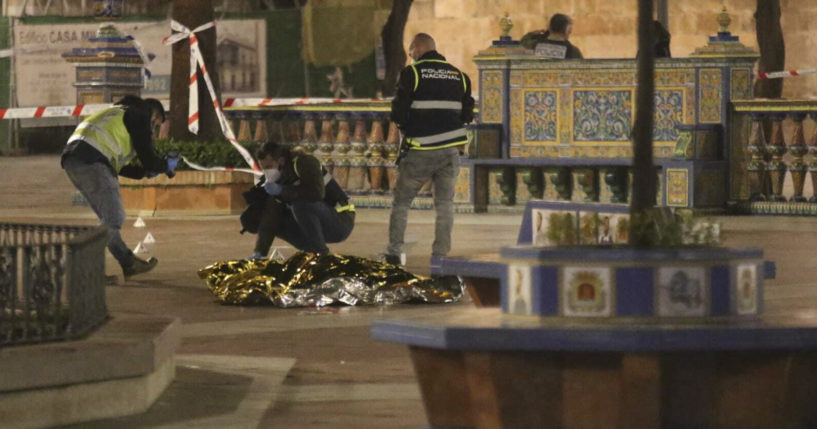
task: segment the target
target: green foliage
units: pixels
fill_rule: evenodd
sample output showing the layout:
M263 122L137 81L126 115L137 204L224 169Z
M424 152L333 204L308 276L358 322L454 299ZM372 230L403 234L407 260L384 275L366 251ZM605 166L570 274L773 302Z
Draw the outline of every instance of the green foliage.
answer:
M698 246L714 246L720 244L720 225L711 219L694 217L690 212L680 211L673 212L666 208L654 208L644 212L632 214L631 219L633 224L630 243L637 243L645 247L675 247L687 245Z
M240 153L228 142L224 141L202 142L189 141L185 142L178 142L167 139L154 140L155 147L158 153L163 156L169 152L175 152L194 163L207 167L221 166L220 167L246 168L247 165ZM260 143L252 142L240 143L244 147L253 155L260 146ZM190 167L183 162L179 162L178 170L190 170Z
M720 225L711 219L696 217L691 212L678 210L674 212L667 208L654 208L640 214L619 217L615 230L616 242L623 242L630 236L629 243L645 247L715 246L720 244ZM548 217L547 237L549 241L558 245L567 245L586 244L593 241L597 235L601 222L599 214L594 212L588 212L581 215L581 230L577 224L577 220L572 212L553 212ZM631 232L631 223L635 226ZM580 244L580 233L582 238Z
M574 215L569 212L564 213L552 213L549 215L547 235L549 241L561 245L567 245L576 244L578 237L578 229Z

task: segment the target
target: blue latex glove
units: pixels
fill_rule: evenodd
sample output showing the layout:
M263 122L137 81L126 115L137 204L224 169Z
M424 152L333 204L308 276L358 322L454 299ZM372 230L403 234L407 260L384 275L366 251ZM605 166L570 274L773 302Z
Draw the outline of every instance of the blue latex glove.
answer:
M175 170L177 166L179 161L179 157L169 153L166 157L166 165L167 167L165 173L169 179L175 177Z
M279 184L272 182L268 182L263 185L264 189L269 195L274 196L280 195L282 191L282 186Z
M175 170L179 162L179 158L174 156L169 155L166 160L167 162L167 171L171 172L175 172Z

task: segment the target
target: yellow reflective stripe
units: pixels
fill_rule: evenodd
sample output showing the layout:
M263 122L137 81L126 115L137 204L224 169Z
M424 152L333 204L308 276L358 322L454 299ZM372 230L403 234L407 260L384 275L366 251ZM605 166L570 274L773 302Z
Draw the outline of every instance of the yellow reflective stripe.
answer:
M413 63L412 66L425 62L434 62L446 64L450 64L446 61L442 60L427 59L425 60L420 60Z
M407 138L407 142L413 147L409 148L412 150L424 150L424 151L440 149L457 146L468 144L468 140L459 141L448 143L443 145L423 146L417 142Z
M300 176L298 172L297 163L297 159L298 161L299 157L295 157L293 160L293 168L296 175L296 177L300 178Z
M353 204L349 204L349 205L338 207L336 207L336 211L339 213L349 211L355 211L355 208Z
M467 92L468 88L467 87L466 79L465 78L464 73L460 72L461 74L463 84L464 92L468 93Z
M414 64L413 64L409 67L411 67L414 74L415 80L413 91L416 91L418 87L419 83L419 78L418 73Z

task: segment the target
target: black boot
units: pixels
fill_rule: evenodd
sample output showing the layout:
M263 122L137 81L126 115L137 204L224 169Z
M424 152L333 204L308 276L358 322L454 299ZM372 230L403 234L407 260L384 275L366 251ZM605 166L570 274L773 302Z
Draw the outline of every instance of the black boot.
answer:
M135 257L134 262L128 267L123 267L123 273L125 278L135 275L145 273L151 270L158 264L158 260L152 256L146 260L144 260L138 257Z

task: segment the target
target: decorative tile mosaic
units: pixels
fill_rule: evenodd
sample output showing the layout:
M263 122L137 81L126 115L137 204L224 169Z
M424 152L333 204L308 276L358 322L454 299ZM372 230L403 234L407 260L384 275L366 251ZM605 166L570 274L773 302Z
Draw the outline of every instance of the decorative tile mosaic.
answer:
M503 114L502 109L502 100L503 96L502 85L503 78L502 71L482 71L482 82L480 83L481 95L479 107L480 111L480 119L482 123L501 123Z
M615 141L630 141L632 90L574 90L573 95L573 140L578 141L598 142Z
M553 90L545 91L525 91L524 96L524 141L529 142L539 142L548 141L555 142L557 138L558 111L557 113L558 99L557 92Z
M675 142L678 138L677 125L683 122L684 102L682 90L656 90L654 97L655 103L654 122L653 141L670 141Z
M525 71L511 70L509 77L509 86L512 88L516 88L521 87L524 77Z
M526 71L523 75L523 85L526 87L532 87L553 86L558 84L559 72Z
M596 212L580 212L579 217L579 244L598 244L599 242L600 215ZM612 233L608 236L612 239Z
M517 168L516 173L516 183L517 183L515 196L517 205L523 205L532 198L532 196L527 185L524 183L524 179L527 173L522 169Z
M518 89L510 89L510 116L511 140L512 144L519 144L523 142L523 138L525 123L525 111L523 91Z
M657 271L657 282L658 286L657 297L658 316L705 316L707 312L707 296L706 269L702 267L660 267Z
M531 315L532 289L531 280L531 266L525 265L509 264L507 276L508 286L507 291L508 313L518 315Z
M563 270L562 283L560 289L563 299L563 315L570 316L603 317L611 315L612 290L611 281L611 269L607 267L575 267L565 266Z
M455 182L453 201L456 203L466 203L471 202L471 186L470 182L471 174L471 169L467 167L460 167L456 183Z
M501 187L502 175L502 168L490 169L489 175L488 204L491 205L502 205L502 199L503 195Z
M751 314L756 314L758 311L758 290L757 265L752 263L738 264L736 268L737 272L736 275L737 283L735 289L736 312L740 315Z
M571 78L570 84L574 85L597 86L612 85L626 85L633 86L637 81L637 75L635 70L594 70L592 71L576 71L570 74Z
M663 70L659 69L655 71L655 83L656 87L667 86L675 86L680 84L691 85L695 85L695 70L691 68L689 69L679 69Z
M613 213L597 213L597 226L595 230L595 234L592 238L592 243L588 241L587 244L626 244L627 240L629 226L628 215ZM582 213L583 218L586 213Z
M752 99L752 89L751 69L731 69L731 75L730 96L731 100Z
M720 123L722 116L721 110L722 106L723 91L722 86L722 74L721 69L699 69L699 100L700 104L699 111L699 122L704 123Z
M597 170L589 168L573 168L571 171L572 189L571 200L577 202L598 201L598 183L599 179ZM598 158L599 154L589 154L589 157Z
M674 207L689 207L689 173L687 169L668 168L666 171L667 195L667 206Z
M562 87L559 91L559 142L563 144L572 143L574 113L573 112L573 101L570 88Z
M535 246L545 246L554 244L547 238L547 232L550 220L550 215L554 213L559 213L558 211L542 209L531 209L531 243Z

